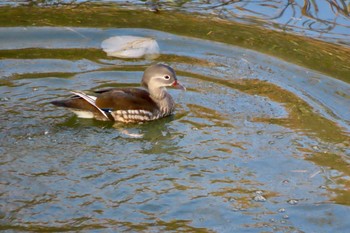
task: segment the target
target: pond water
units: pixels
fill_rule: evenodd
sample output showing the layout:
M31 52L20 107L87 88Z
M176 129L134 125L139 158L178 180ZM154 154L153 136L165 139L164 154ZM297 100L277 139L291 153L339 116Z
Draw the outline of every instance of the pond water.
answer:
M116 3L121 7L137 9L164 10L178 11L198 14L199 13L208 16L232 21L236 21L261 26L275 30L292 33L328 41L348 46L350 46L350 2L346 0L326 0L322 1L302 0L295 0L291 1L281 0L246 0L242 1L205 0L137 0L132 1L118 0L92 0L88 1L84 0L65 0L15 1L10 0L0 2L0 5L27 5L52 6L69 5L73 3L83 4L92 2L105 3Z
M188 12L200 12L206 15L212 15L226 20L237 21L257 25L276 30L289 32L290 33L303 35L349 46L350 28L350 22L349 17L350 5L349 1L341 0L328 0L322 1L300 0L289 1L281 0L259 0L231 1L209 0L205 1L191 0L184 1L180 0L170 1L152 0L147 2L150 8L157 8L176 9ZM136 2L131 2L119 0L114 0L114 2L122 3L128 7ZM137 1L141 7L145 1Z
M4 27L0 28L0 85L0 155L0 229L10 232L31 231L154 232L346 232L350 229L348 218L350 199L349 191L350 121L350 84L325 75L254 51L230 45L147 29L75 27ZM138 86L144 69L155 62L166 62L176 70L179 81L187 87L187 91L169 90L178 105L174 116L142 124L122 124L77 118L64 109L49 105L50 101L68 96L70 90L94 90L107 87ZM118 35L150 36L158 41L162 55L157 60L109 58L101 51L100 44L104 39Z

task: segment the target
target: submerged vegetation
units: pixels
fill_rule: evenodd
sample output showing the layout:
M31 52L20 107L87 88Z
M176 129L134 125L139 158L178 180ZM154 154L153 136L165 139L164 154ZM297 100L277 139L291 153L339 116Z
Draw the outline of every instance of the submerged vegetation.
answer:
M9 7L0 7L0 26L5 27L31 26L74 27L131 28L145 28L158 30L180 35L227 43L258 51L275 56L302 66L325 73L331 76L350 83L350 67L348 63L350 56L350 48L313 39L267 29L255 25L241 24L230 21L222 20L216 17L204 17L194 14L185 14L174 11L160 11L157 13L145 10L125 10L113 4L109 5L91 4L86 3L84 4L62 6L55 8L55 13L52 15L52 9L43 7L31 6ZM6 57L6 51L0 51L0 57Z

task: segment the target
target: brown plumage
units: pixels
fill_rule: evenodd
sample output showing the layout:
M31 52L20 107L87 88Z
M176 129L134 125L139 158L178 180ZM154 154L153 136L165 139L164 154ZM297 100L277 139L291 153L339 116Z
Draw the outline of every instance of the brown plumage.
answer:
M158 119L172 114L175 108L175 104L171 96L166 90L166 88L171 86L176 88L185 89L182 85L178 83L175 72L171 67L161 64L151 66L145 70L141 83L146 89L136 88L113 88L96 91L94 96L87 95L82 92L72 92L76 95L66 100L51 101L54 105L68 108L82 118L95 118L99 120L108 120L126 122L140 122Z

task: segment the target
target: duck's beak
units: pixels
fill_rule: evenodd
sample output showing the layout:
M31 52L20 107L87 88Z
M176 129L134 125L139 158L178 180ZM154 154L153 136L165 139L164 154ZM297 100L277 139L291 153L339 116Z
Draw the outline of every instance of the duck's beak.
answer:
M176 82L175 80L171 86L177 89L180 89L185 91L187 89L182 85L176 80Z

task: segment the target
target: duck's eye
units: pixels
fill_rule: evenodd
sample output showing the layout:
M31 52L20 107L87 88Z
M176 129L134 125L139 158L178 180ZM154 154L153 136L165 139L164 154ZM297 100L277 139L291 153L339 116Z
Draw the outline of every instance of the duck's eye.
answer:
M170 78L171 77L167 75L163 77L165 78L163 79L169 80Z

